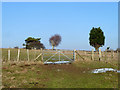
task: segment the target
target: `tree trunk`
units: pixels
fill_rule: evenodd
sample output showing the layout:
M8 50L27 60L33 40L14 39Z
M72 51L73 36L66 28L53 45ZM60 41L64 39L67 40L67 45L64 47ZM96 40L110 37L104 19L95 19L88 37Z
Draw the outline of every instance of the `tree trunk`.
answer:
M98 53L100 45L96 45L95 48L95 49Z
M57 50L56 45L55 47L56 52Z
M99 49L98 46L97 48L96 46L95 49L98 53Z
M54 46L52 44L52 50L54 50Z

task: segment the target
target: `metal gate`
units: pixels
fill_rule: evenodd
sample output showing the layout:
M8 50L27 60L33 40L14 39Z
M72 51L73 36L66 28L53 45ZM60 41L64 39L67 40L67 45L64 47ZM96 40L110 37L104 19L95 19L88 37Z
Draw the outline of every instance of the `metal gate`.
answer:
M43 53L43 60L44 64L61 64L72 63L74 60L73 54L74 55L73 51L62 51L58 50L60 51L48 50L44 50Z

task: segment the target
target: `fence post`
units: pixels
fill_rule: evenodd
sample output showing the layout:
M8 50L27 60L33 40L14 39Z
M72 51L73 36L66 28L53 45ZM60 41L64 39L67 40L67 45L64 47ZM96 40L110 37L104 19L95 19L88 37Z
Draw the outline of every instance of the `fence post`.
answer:
M76 50L74 48L73 53L73 58L75 62L76 60Z
M59 62L60 60L60 50L59 52Z
M105 57L105 61L107 61L107 50L104 51Z
M34 58L36 58L36 48L34 48Z
M42 52L41 57L41 61L43 61L43 49L41 47L41 54Z
M8 51L8 61L10 61L10 48Z
M27 49L27 50L28 62L29 60L29 49Z
M85 54L86 56L86 52L85 50Z
M99 49L99 62L101 59L101 49Z
M18 49L18 53L17 60L18 62L19 60L20 49Z
M119 52L117 50L117 54L119 60Z
M90 59L94 60L94 50L92 48L92 58Z

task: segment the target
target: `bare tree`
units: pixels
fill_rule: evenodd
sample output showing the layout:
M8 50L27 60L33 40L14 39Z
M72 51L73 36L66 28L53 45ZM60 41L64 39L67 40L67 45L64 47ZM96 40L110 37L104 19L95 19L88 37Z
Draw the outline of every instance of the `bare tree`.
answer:
M60 44L61 40L61 36L57 34L56 34L50 38L49 41L52 46L52 49L54 49L54 47L58 46Z

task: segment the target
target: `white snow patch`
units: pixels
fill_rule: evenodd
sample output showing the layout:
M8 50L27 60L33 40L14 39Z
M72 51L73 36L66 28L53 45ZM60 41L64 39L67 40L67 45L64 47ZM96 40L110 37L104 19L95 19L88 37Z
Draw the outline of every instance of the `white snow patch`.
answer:
M108 71L112 71L115 72L120 73L120 71L112 68L102 68L100 69L96 69L91 72L94 73L104 73Z

